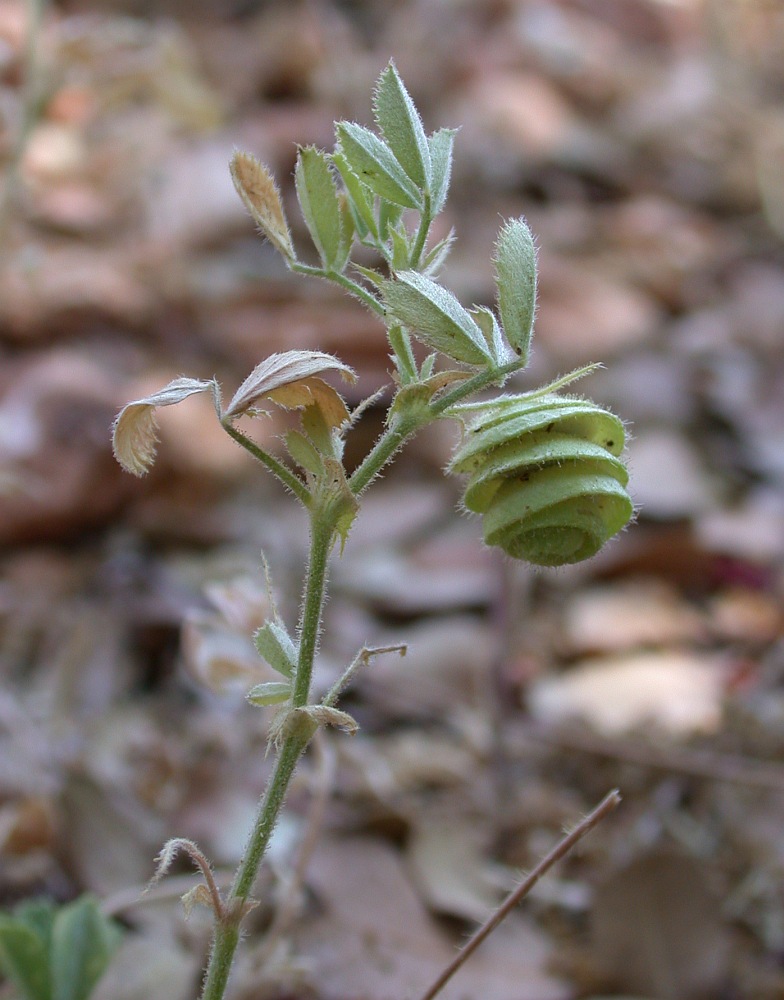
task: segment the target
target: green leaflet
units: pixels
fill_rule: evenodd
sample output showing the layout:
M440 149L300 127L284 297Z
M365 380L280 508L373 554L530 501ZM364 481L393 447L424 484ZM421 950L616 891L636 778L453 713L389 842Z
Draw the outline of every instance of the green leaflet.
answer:
M498 322L493 312L485 306L479 306L472 309L470 314L480 328L496 365L501 366L509 357Z
M87 1000L106 968L121 939L121 932L118 926L103 914L96 900L89 896L84 896L60 908L49 901L31 901L18 906L13 915L0 914L0 968L14 986L23 1000Z
M286 447L293 460L305 470L315 476L323 473L324 467L321 455L310 440L303 434L296 430L291 430L285 436Z
M399 225L404 209L400 206L381 199L379 203L378 212L378 224L379 238L383 241L387 241L390 237L390 231Z
M0 916L0 967L7 978L11 981L23 1000L52 1000L48 946L33 928L19 920L4 914Z
M457 133L456 129L443 128L433 133L429 139L429 145L432 168L431 193L431 211L434 217L441 211L445 203L450 185L454 139Z
M121 931L103 915L96 901L90 897L82 897L58 911L53 925L51 947L51 964L53 980L52 1000L86 1000L104 971L121 938Z
M287 682L264 682L254 686L246 696L247 701L251 704L258 707L263 707L275 704L280 704L286 701L290 698L292 691L291 684Z
M530 350L536 302L537 275L536 252L531 230L523 219L508 220L500 232L497 240L495 257L499 312L506 337L516 354L527 361Z
M449 234L429 249L426 256L421 269L423 273L427 276L435 279L441 267L445 261L450 251L454 241L454 230L451 230Z
M374 95L374 109L376 122L394 156L417 187L424 191L429 191L431 182L431 162L429 146L419 114L394 65L391 61L379 78Z
M346 265L350 248L347 244L337 189L325 153L311 146L300 149L295 170L295 183L297 195L303 216L324 267L331 271L342 272Z
M407 234L402 227L395 227L389 229L388 235L391 243L392 251L392 257L391 266L393 270L403 270L409 266L411 254L411 245Z
M377 195L403 207L422 210L423 202L421 193L400 164L389 147L370 130L356 123L341 122L335 127L342 155L350 168L365 185Z
M288 678L292 677L296 670L298 655L297 648L283 625L275 619L270 619L254 634L254 641L257 651L268 664L279 673Z
M404 271L397 274L395 279L385 282L382 287L385 303L390 313L409 329L414 336L428 346L469 365L482 366L491 364L494 360L481 329L452 293L432 280L414 271Z
M350 165L345 156L338 151L331 154L331 159L338 171L345 186L349 209L353 219L355 227L361 240L370 235L377 240L379 236L377 222L375 217L372 193L361 181Z

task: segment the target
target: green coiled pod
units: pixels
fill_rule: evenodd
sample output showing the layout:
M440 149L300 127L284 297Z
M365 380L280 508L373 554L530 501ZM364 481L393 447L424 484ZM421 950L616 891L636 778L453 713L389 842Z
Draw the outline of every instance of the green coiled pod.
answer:
M627 492L628 472L621 458L625 439L623 423L613 414L588 400L549 393L535 393L502 397L488 403L467 426L467 435L448 466L451 472L469 475L463 501L468 509L482 515L485 543L502 548L508 555L542 566L557 566L581 561L594 555L608 539L625 527L633 513L633 504Z

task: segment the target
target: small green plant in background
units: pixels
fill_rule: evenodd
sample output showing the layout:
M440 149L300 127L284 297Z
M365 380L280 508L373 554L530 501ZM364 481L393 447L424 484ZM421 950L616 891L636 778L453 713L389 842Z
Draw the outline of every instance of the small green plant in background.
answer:
M19 905L11 914L0 914L0 970L13 985L19 1000L88 1000L120 942L122 934L117 924L102 914L95 898L84 896L62 907L48 900L29 901Z
M505 381L528 365L536 300L536 255L532 233L523 218L504 223L494 253L498 309L464 306L437 278L454 236L431 240L431 224L443 208L449 188L455 130L441 129L428 136L418 113L393 64L388 65L377 82L374 105L376 132L352 122L336 123L336 146L331 154L312 147L300 148L294 176L297 196L319 263L301 261L293 244L277 187L269 171L248 153L237 152L230 163L235 187L259 227L292 271L329 280L357 298L376 315L388 341L394 384L382 434L353 472L343 465L344 443L372 398L350 412L343 397L324 375L355 381L355 372L336 357L317 351L293 350L271 355L259 364L225 405L218 381L180 377L158 392L124 406L114 426L114 454L127 470L141 476L156 456L155 409L207 392L223 429L281 481L308 513L310 548L297 627L291 631L276 612L255 635L258 653L281 678L255 686L247 695L251 705L278 705L269 734L276 759L243 857L227 895L219 892L205 856L189 841L172 840L161 855L160 874L178 849L187 850L205 879L186 899L211 906L216 924L202 999L223 999L245 915L254 904L251 892L297 763L321 725L356 732L357 722L338 707L340 695L356 671L384 649L363 648L325 696L313 700L311 680L320 634L330 558L337 544L341 552L366 489L411 436L435 420L457 420L465 431L448 470L466 477L464 507L481 515L486 543L538 566L558 566L587 559L627 524L633 513L623 461L624 427L617 417L595 404L560 390L592 370L590 365L533 392L501 393ZM299 426L283 436L287 460L269 453L236 426L240 417L262 415L271 404L299 412ZM368 249L374 253L377 266L368 266Z

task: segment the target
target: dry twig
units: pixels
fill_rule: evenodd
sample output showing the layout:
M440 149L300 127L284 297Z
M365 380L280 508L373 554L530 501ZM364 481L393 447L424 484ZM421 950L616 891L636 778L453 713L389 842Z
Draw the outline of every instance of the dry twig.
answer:
M433 1000L454 975L479 946L498 926L503 920L522 900L539 880L554 864L560 860L586 835L602 820L619 805L621 798L620 792L616 789L609 793L595 809L588 815L550 851L463 946L455 958L419 1000Z

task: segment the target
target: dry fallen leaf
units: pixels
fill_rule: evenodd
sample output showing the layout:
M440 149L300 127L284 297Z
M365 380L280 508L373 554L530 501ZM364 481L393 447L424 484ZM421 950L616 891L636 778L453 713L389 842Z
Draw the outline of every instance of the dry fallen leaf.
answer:
M131 885L144 885L151 874L151 858L155 851L153 847L159 835L158 824L150 822L150 814L126 796L121 796L88 777L72 775L63 793L64 848L73 871L82 886L100 895L124 889Z
M398 1000L402 997L420 995L453 956L453 947L432 922L407 880L399 853L378 839L322 840L309 865L308 882L324 909L321 916L304 924L296 931L296 948L313 966L320 1000L344 1000L353 996L365 1000ZM481 949L440 995L446 1000L459 1000L481 996L483 1000L569 1000L571 989L547 973L548 950L539 933L521 920L511 920L511 928L500 928L483 953Z
M674 651L662 651L588 660L557 676L548 676L534 682L526 693L529 709L537 720L548 723L566 722L571 719L582 719L603 734L614 735L648 725L680 735L698 732L714 732L720 724L722 700L727 676L726 666L714 655Z
M624 988L641 992L659 1000L686 1000L718 995L727 969L727 940L721 925L721 903L709 887L703 863L686 855L655 853L640 857L608 878L597 891L592 912L592 930L597 957L615 983Z
M697 449L677 429L649 428L638 430L629 443L628 460L635 503L639 505L649 517L673 519L697 515L711 507L714 501L714 487Z
M526 157L546 158L563 149L574 121L569 105L554 87L540 75L515 71L491 71L480 75L471 91L465 96L466 106L454 110L461 120L469 120L485 132L486 142L502 142L517 150L524 150Z
M407 857L413 882L420 894L432 910L479 923L501 902L503 881L501 866L491 862L487 855L486 834L477 823L458 815L437 818L424 809L416 819L407 841ZM514 882L513 872L507 872L506 887L511 888Z
M570 602L565 613L564 648L571 652L612 652L644 645L661 647L678 643L699 641L705 637L706 629L702 616L682 598L675 588L660 580L637 578L610 586L589 588L575 595Z
M638 347L653 337L660 322L659 310L654 299L630 283L608 275L597 268L556 257L542 251L540 293L536 326L536 341L554 354L559 361L570 366L608 359L620 350Z
M193 614L183 625L181 642L185 667L193 678L213 691L223 695L232 692L244 695L251 686L277 676L268 671L254 647L250 637L202 616Z

